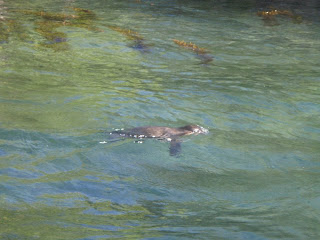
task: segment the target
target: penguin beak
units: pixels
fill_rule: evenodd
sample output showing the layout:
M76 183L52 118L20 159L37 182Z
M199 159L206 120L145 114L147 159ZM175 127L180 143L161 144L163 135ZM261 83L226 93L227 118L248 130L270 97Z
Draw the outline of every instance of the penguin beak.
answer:
M209 132L209 130L205 128L198 125L199 129L195 129L194 133L199 134L208 134Z
M204 134L208 134L209 132L209 130L205 128L201 127L200 128L202 133Z

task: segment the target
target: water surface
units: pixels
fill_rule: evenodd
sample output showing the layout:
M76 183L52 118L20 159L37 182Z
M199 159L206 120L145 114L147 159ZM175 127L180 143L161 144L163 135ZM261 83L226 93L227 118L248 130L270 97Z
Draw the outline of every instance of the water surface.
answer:
M309 1L300 4L276 3L272 6L248 1L240 5L231 1L35 1L31 3L16 0L1 1L0 72L0 235L3 239L304 239L319 238L320 194L320 136L320 94L320 55L319 4ZM131 140L108 142L111 129L152 125L177 127L193 122L210 129L209 135L184 138L180 158L169 156L169 143L151 140L138 145ZM298 22L287 16L277 16L275 21L264 20L255 13L270 7L291 11L302 19ZM206 54L175 44L173 39L195 44L205 50Z

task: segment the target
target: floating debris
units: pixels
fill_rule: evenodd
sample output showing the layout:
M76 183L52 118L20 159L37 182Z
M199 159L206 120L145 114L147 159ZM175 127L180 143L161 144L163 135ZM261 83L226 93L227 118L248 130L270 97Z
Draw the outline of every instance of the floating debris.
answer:
M294 23L301 23L302 21L302 17L298 15L295 15L292 11L288 10L282 10L272 9L274 10L266 11L260 11L256 14L261 17L262 17L266 24L269 25L273 26L275 25L279 25L276 19L275 20L275 16L284 16L288 17L292 19Z
M0 43L7 43L9 38L8 26L6 25L4 21L1 20L0 23Z
M47 40L39 45L49 48L51 48L57 51L62 51L67 50L69 49L69 45L67 42L67 37L66 33L62 32L56 31L57 28L64 25L60 22L46 21L38 21L34 24L36 24L36 28L35 30Z
M127 37L128 39L133 40L137 40L142 41L145 39L137 32L133 31L129 29L125 29L115 26L109 26L111 25L107 26L108 28L112 30L120 33Z
M190 50L191 50L195 53L196 53L198 58L200 58L202 64L206 64L212 61L213 59L214 58L210 55L208 54L210 53L207 49L198 47L197 45L191 42L188 43L182 40L173 39L173 42L178 45Z
M17 21L18 20L4 19L0 19L0 43L7 43L9 42L9 38L11 37L20 39L22 41L30 41L31 38L29 37L26 29L21 22Z
M69 46L67 42L67 37L65 33L57 31L57 28L65 26L83 28L92 31L97 31L99 32L104 31L94 26L93 22L96 18L96 14L92 11L86 9L78 8L71 8L76 14L55 13L43 11L23 10L16 10L15 12L23 13L23 14L35 16L40 18L41 20L35 21L36 29L35 29L40 35L46 39L46 41L41 43L40 45L59 51L69 49Z
M72 8L77 14L77 19L90 20L95 20L97 18L95 13L93 11L81 8Z
M47 20L56 21L62 21L62 22L73 19L79 18L79 16L70 14L56 13L47 12L43 11L23 10L17 10L14 12L19 12L27 15L31 15L40 17Z
M125 36L130 40L133 40L133 44L130 45L131 48L138 50L142 52L149 52L149 48L147 44L145 44L144 39L138 32L128 29L121 28L116 26L107 25L108 28L112 30L120 33Z
M8 32L13 34L14 35L22 41L29 41L31 39L28 35L27 29L23 25L22 23L16 20L7 20L8 30Z
M184 47L193 51L197 53L198 54L207 54L208 52L209 51L204 48L201 48L199 47L195 44L191 42L188 43L182 40L173 39L173 42L180 46Z

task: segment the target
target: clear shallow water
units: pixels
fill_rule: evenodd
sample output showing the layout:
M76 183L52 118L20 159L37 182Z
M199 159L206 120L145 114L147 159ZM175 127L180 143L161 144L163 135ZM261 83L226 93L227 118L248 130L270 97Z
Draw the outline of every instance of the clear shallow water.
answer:
M255 14L266 6L247 2L246 6L228 2L118 1L114 3L103 1L37 1L26 5L24 1L2 2L3 25L6 33L1 35L0 56L1 60L0 89L0 232L2 239L212 239L315 239L319 236L320 128L319 119L320 55L319 6L311 2L301 5L279 4L274 7L292 10L303 17L298 25L286 16L277 17L277 26L270 26ZM210 129L210 135L186 138L179 158L169 157L168 143L153 141L136 144L130 140L99 144L110 137L105 133L115 128L151 125L180 126L189 123L197 123ZM24 10L76 14L67 6L93 10L98 17L79 27L66 24L54 30L59 33L53 42L39 33L43 17L28 13ZM207 64L201 64L202 59L193 52L174 43L172 39L192 42L209 51L214 60ZM144 48L139 48L127 33L128 28L143 37ZM19 28L10 28L10 20L17 20ZM116 31L109 26L117 26L123 30Z

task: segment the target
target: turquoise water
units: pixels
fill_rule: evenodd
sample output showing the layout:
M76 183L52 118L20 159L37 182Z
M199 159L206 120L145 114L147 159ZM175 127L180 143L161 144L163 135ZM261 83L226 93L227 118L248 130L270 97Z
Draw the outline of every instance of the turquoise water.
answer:
M249 1L240 3L229 1L35 1L30 3L15 0L0 2L0 131L0 235L2 239L295 239L318 239L320 218L320 120L320 24L319 20L320 6L316 2L259 4ZM181 157L170 157L168 143L154 140L138 144L129 139L122 141L111 141L108 132L116 128L127 128L150 125L179 127L190 123L198 124L210 129L210 134L183 138ZM265 20L256 13L272 8L292 11L300 20L284 15ZM173 39L196 44L204 53L174 43Z

